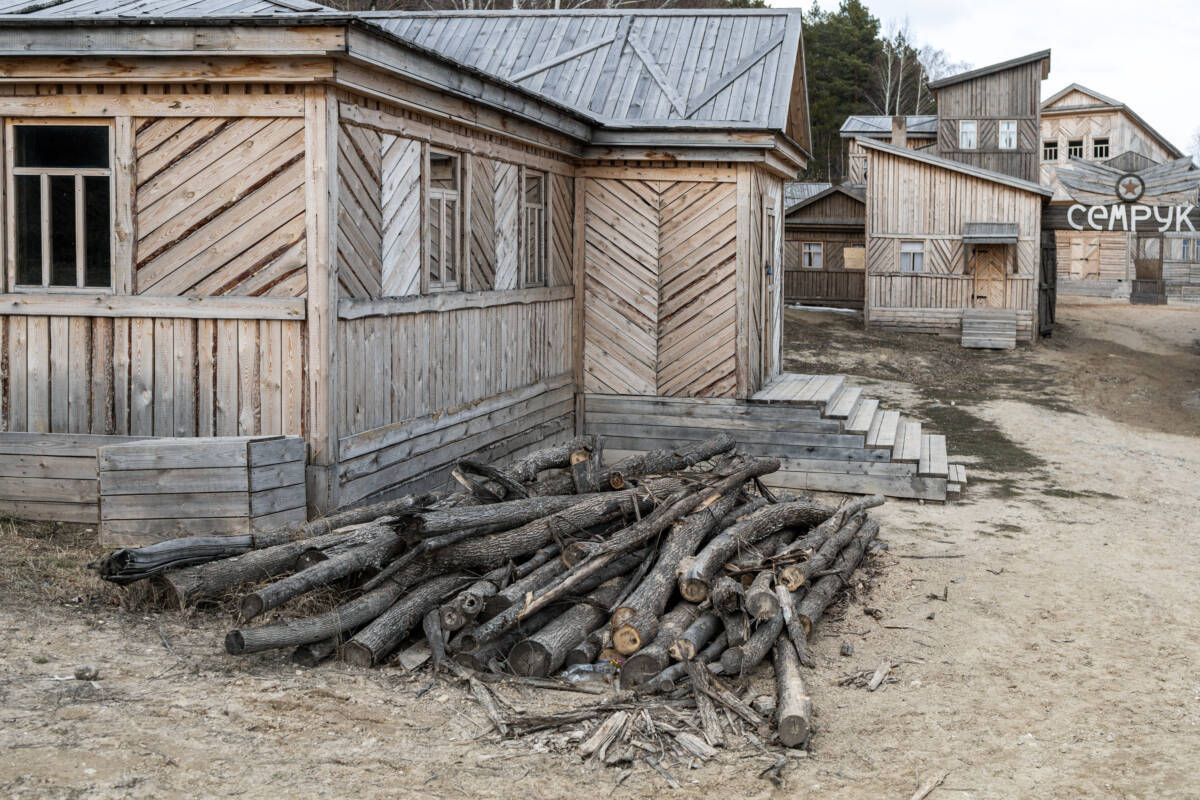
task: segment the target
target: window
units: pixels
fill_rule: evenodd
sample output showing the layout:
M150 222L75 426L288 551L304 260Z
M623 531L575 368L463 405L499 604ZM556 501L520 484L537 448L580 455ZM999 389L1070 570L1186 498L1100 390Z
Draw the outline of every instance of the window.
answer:
M1110 157L1109 138L1098 138L1093 140L1093 160L1106 159Z
M546 174L526 169L524 173L523 201L524 206L526 237L524 245L524 286L545 286L547 281L546 225Z
M1084 154L1083 148L1084 144L1082 139L1070 140L1068 142L1067 154L1068 158L1083 158Z
M998 123L998 148L1004 150L1011 150L1017 148L1017 121L1003 120Z
M111 289L112 207L110 141L108 125L37 124L13 124L10 130L13 152L9 183L14 218L10 226L17 286L63 289Z
M1043 142L1043 161L1057 161L1059 156L1058 140L1048 140Z
M823 244L819 242L804 242L802 250L802 266L805 268L822 269L823 265Z
M900 247L900 268L901 272L907 272L918 273L923 271L924 242L920 241L902 241Z
M427 212L428 252L428 287L430 291L452 291L458 288L459 241L461 226L460 180L461 176L459 155L433 150L429 150L429 186Z
M1186 261L1191 260L1190 252L1191 248L1191 240L1185 238L1181 240L1181 260Z
M973 120L961 120L959 123L959 145L960 149L975 149L977 146L977 123Z

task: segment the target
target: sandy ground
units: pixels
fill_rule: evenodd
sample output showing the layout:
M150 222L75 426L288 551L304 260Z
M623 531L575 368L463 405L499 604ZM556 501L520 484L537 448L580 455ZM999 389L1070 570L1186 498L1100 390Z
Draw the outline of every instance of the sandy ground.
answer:
M951 340L864 332L851 316L788 311L788 370L841 370L950 438L950 451L967 465L972 483L963 499L947 505L889 502L880 514L889 551L871 558L868 583L817 630L818 665L809 680L820 726L808 757L790 762L780 789L755 776L775 757L745 746L699 769L674 771L683 788L673 792L646 766L624 771L584 765L572 754L538 753L522 743L496 741L478 707L452 682L390 668L365 671L333 665L298 671L277 654L234 660L219 649L227 612L163 613L119 607L116 592L84 575L87 531L0 523L0 624L8 644L0 654L0 795L7 797L625 797L660 792L682 797L907 798L926 778L948 774L931 798L1200 798L1200 611L1195 600L1200 574L1200 311L1063 302L1054 339L1013 353L966 353ZM873 669L885 658L898 680L874 692L837 684L848 673ZM506 688L502 695L519 708L541 705L546 697ZM84 662L102 671L95 683L60 680ZM853 656L837 655L842 640L853 643Z

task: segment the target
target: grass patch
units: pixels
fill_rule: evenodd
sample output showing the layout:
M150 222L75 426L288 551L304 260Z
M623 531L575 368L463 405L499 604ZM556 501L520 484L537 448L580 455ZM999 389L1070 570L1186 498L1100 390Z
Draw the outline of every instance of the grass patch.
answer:
M1120 496L1105 492L1101 492L1089 490L1077 491L1054 487L1043 489L1041 493L1048 496L1067 499L1080 499L1085 498L1115 500L1123 499Z

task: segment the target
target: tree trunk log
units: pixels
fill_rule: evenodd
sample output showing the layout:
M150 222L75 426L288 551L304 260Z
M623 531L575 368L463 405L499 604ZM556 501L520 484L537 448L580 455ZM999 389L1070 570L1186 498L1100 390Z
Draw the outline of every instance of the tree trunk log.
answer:
M746 643L751 634L750 618L743 610L739 609L734 611L721 614L722 624L727 636L727 647L732 648L738 647Z
M736 553L784 527L805 524L811 525L827 518L834 511L824 506L803 502L793 502L766 506L742 519L709 542L696 557L690 568L679 580L680 593L691 602L702 602L707 596L708 590L721 567Z
M733 449L735 443L732 437L723 433L711 439L705 440L679 450L656 450L624 459L611 467L605 474L604 482L614 489L624 488L627 479L635 476L659 474L688 469L696 464L710 459L719 454Z
M776 720L777 732L781 743L787 747L799 747L811 734L812 703L805 686L800 672L798 658L791 642L785 636L776 641L774 664L777 687Z
M485 599L483 613L485 619L493 617L510 607L515 603L522 603L527 593L536 592L546 586L567 569L560 559L554 559L542 565L526 576L514 582L510 585Z
M495 640L475 647L456 650L452 657L454 661L462 665L481 671L488 671L494 662L504 662L511 649L521 640L533 635L556 618L559 613L558 609L546 609L524 620L521 629L507 631L500 637Z
M596 661L601 650L611 646L611 634L609 626L606 622L600 627L590 632L583 640L568 651L564 662L567 667L585 663L590 664Z
M263 580L275 577L293 569L298 557L310 547L331 545L344 538L344 534L331 533L309 539L301 540L247 553L243 555L163 573L153 576L155 583L169 591L174 597L180 609L202 601L219 598L232 589L246 582Z
M814 623L820 618L838 590L849 583L852 576L867 548L879 531L879 523L869 519L859 530L855 537L838 556L832 567L836 572L821 578L814 583L796 607L796 614L807 638L811 634Z
M727 614L741 611L744 605L744 588L739 581L727 576L722 576L715 579L709 594L712 606L718 613Z
M299 645L293 652L291 656L291 662L296 665L311 668L318 666L321 662L333 655L337 647L338 639L335 637L312 643Z
M711 611L698 617L670 646L668 652L672 659L685 661L695 658L697 654L720 630L721 624L719 616Z
M807 584L815 577L831 568L837 557L854 538L865 522L865 517L862 513L847 519L844 525L826 540L812 557L798 566L803 577L803 583Z
M570 463L570 473L576 494L587 494L612 488L602 484L603 463L602 448L595 447L589 450L581 449L571 454Z
M765 658L779 637L784 625L782 614L780 613L758 626L743 644L728 648L722 655L721 664L726 674L739 676L747 674Z
M772 572L765 570L756 576L745 594L745 608L752 618L759 621L769 619L779 612L779 602L772 587L774 576Z
M676 682L687 673L687 661L678 661L665 669L652 679L647 685L650 690L657 692L670 692L676 688ZM722 632L700 651L696 655L692 660L705 665L718 659L726 647L726 634Z
M656 638L660 625L659 614L650 608L640 610L627 607L618 611L629 612L621 615L622 623L613 628L612 635L613 648L623 656L631 655Z
M682 602L661 618L659 633L651 643L640 650L627 660L621 670L621 682L623 686L637 687L645 684L665 669L670 664L669 647L695 620L699 609L693 604Z
M625 583L625 578L617 577L605 582L580 603L574 606L532 636L516 644L508 655L508 663L511 670L520 676L545 677L559 669L565 661L569 649L580 643L588 631L603 620L607 614L607 607L616 597Z
M496 594L499 589L498 582L491 580L480 580L468 587L440 609L440 620L443 631L450 633L455 632L474 620L484 609L486 599Z
M793 555L801 554L811 546L813 541L822 542L831 536L843 526L847 520L874 507L882 505L885 501L881 495L870 495L849 500L836 510L829 518L813 529L809 535L797 540L791 545L776 552L774 558L776 562L782 561Z
M393 553L402 546L400 535L384 524L354 533L363 541L359 545L292 575L267 585L243 597L240 603L240 614L243 621L248 621L295 597L365 569L378 567Z
M347 642L342 651L343 660L353 665L367 667L379 662L391 652L428 612L436 608L442 597L460 585L464 577L460 574L450 574L433 578L417 586L400 599Z
M265 534L256 534L259 548L321 536L351 525L372 522L383 516L405 517L418 510L432 505L443 497L444 493L439 492L416 495L409 495L395 499L349 509L312 520L296 528Z
M800 623L795 610L795 596L784 586L778 583L775 588L788 637L791 641L801 665L812 668L816 665L807 642L806 633Z
M414 514L406 526L407 531L416 537L424 538L471 529L490 527L497 531L516 527L556 513L584 502L589 498L577 495L564 495L526 498L470 507L423 511Z

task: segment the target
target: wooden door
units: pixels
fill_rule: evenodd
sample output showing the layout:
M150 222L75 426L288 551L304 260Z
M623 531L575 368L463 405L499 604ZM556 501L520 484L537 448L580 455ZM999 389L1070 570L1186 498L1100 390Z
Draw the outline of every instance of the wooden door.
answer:
M1007 258L1007 245L973 245L972 270L974 276L973 297L973 306L980 308L1006 308Z
M1071 251L1070 274L1072 279L1086 279L1095 280L1099 278L1100 264L1100 236L1078 233L1071 239Z

